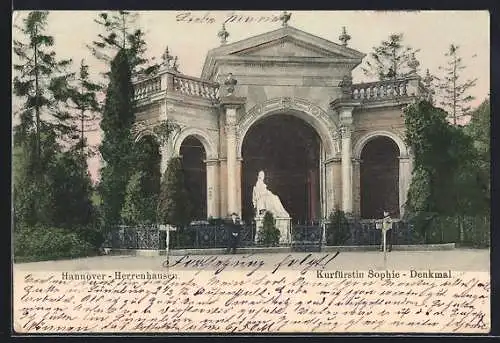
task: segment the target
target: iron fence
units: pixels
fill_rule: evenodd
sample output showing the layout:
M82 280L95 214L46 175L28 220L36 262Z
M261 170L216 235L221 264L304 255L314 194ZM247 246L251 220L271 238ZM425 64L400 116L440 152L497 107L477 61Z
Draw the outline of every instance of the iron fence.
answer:
M381 230L377 228L377 224L378 220L361 220L357 221L349 221L349 233L345 245L379 245L381 241ZM392 235L392 243L395 245L401 245L420 244L424 243L424 239L417 233L412 225L407 222L398 220L394 220L390 234Z
M392 230L392 244L399 245L449 243L460 243L467 246L481 247L490 246L489 218L479 217L464 217L459 219L453 218L447 218L436 221L423 233L418 232L412 224L404 221L394 220ZM332 244L329 240L329 228L328 223L293 224L291 232L291 247L297 250L304 249L314 249L320 247L325 237L328 245L348 245L352 246L369 245L378 245L381 241L381 230L377 229L377 220L349 220L346 237L343 241ZM196 224L170 232L170 249L185 249L226 248L228 244L228 234L225 223L212 224ZM159 226L120 226L108 233L103 246L104 248L125 249L139 249L154 250L166 248L166 231L161 230ZM238 247L250 247L255 245L254 241L256 230L255 223L247 223L241 227Z
M291 246L292 250L297 251L320 251L322 243L323 235L323 226L318 223L316 224L302 225L298 224L292 225L291 242Z

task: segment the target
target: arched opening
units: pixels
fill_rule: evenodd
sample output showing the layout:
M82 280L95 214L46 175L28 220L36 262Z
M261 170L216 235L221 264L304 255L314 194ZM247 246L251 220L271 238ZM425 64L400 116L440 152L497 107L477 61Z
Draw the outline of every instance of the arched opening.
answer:
M161 178L161 172L160 168L161 160L161 156L159 144L153 136L148 135L141 138L136 144L138 152L137 170L144 172L145 176L143 179L143 191L147 196L159 193Z
M399 217L400 213L399 204L399 158L400 153L397 145L391 138L383 136L377 136L366 143L361 152L360 187L361 196L360 199L361 217L367 219L383 218L383 211L389 211L392 217Z
M192 220L204 220L207 218L206 171L206 165L205 161L206 157L206 152L204 147L200 140L193 136L188 136L182 143L180 147L180 155L182 158L185 181L185 186L189 194L189 198L193 207Z
M265 173L265 182L269 190L279 197L284 207L290 215L294 223L301 223L319 220L320 216L320 180L319 173L320 139L314 128L298 117L288 114L280 114L266 117L255 123L247 132L242 143L242 216L245 221L251 221L255 215L252 202L252 191L257 179L258 172L262 169Z

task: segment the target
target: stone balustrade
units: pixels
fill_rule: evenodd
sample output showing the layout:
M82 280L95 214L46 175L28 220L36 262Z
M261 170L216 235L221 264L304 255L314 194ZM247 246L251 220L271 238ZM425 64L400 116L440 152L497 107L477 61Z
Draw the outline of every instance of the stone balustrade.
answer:
M166 72L154 76L138 80L134 82L134 96L135 100L140 100L145 99L156 93L163 91L182 94L183 95L202 98L210 100L217 100L219 96L218 91L218 85L214 83L206 81L200 79L176 73Z
M393 81L394 80L355 84L352 87L352 98L358 100L381 100L387 98L400 97L404 97L409 95L408 91L409 81L410 80L405 79Z
M162 79L160 75L156 75L156 76L149 78L137 81L134 86L134 95L135 100L139 100L144 99L154 93L158 92L162 90Z
M209 82L196 78L190 77L183 75L174 75L173 82L174 90L184 95L200 97L212 100L218 99L218 87L216 84Z

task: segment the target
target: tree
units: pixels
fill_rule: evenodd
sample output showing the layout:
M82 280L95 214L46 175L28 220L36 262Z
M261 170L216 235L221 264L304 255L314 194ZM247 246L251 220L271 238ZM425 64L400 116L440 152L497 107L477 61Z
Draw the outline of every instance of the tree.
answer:
M70 89L69 97L73 104L73 109L79 113L77 118L79 130L79 135L74 135L73 138L80 138L74 149L80 152L82 162L85 162L92 152L88 148L84 133L89 129L89 124L95 123L98 117L98 113L100 109L100 105L97 99L97 92L101 90L101 87L97 84L91 81L89 77L88 67L82 58L78 75L75 79L75 84ZM86 163L82 163L82 166L86 169L81 169L83 174L87 169Z
M15 144L13 148L13 174L14 228L16 229L23 227L32 227L38 224L45 225L51 225L53 216L54 200L48 170L52 169L55 159L56 154L59 148L56 142L55 135L48 132L42 132L40 139L42 144L41 155L38 160L36 156L37 150L37 135L33 132L28 132L21 144ZM45 171L42 173L38 172L39 168Z
M477 79L472 79L462 80L463 76L462 72L466 67L463 63L462 57L459 54L459 46L451 44L448 51L445 55L448 59L447 65L443 67L442 65L439 69L444 71L444 75L440 79L438 86L440 92L441 104L445 110L449 112L453 125L457 125L459 118L464 117L470 110L470 102L475 98L469 94L469 90L475 86Z
M40 167L40 158L42 154L42 131L49 131L54 130L59 138L65 138L73 129L69 120L71 115L59 106L61 94L67 91L67 80L72 74L67 72L67 67L71 64L71 60L57 60L55 52L51 48L54 44L54 37L45 34L47 23L48 11L32 11L24 18L22 27L16 27L26 40L13 40L13 49L15 56L19 62L13 64L15 74L13 82L14 95L23 99L22 109L19 113L20 122L15 129L14 138L15 144L28 141L30 133L34 131L36 144L34 157L38 163L34 165ZM38 175L42 175L40 169Z
M22 100L22 104L19 114L19 123L14 129L14 156L15 174L14 189L15 223L23 225L33 226L37 224L45 224L50 225L53 217L54 205L49 172L56 160L57 152L61 150L61 143L68 142L68 134L72 132L71 116L63 102L64 95L68 92L67 81L72 75L66 71L72 60L57 60L55 52L51 49L55 43L53 37L45 34L47 24L48 12L44 11L32 11L27 14L21 27L16 27L22 38L14 40L13 46L15 61L14 66L13 94Z
M148 224L155 223L158 192L152 192L148 194L145 194L144 190L147 189L148 178L146 177L146 173L142 171L138 171L133 174L128 183L125 197L125 201L121 213L123 220L127 225Z
M51 221L52 226L74 230L78 228L86 228L94 225L95 215L94 208L91 199L92 189L92 185L90 177L87 171L87 165L86 160L82 160L79 155L75 155L72 151L66 151L59 154L53 166L49 172L50 186L54 201L53 210L53 217ZM82 174L82 169L86 172Z
M388 40L382 41L380 45L373 48L373 52L370 53L370 58L366 62L366 67L361 68L367 76L374 76L378 78L378 80L393 80L406 76L415 71L419 64L414 55L419 51L403 44L403 33L398 34L391 34Z
M490 106L490 100L486 99L478 108L471 113L471 120L465 128L465 132L472 138L476 154L475 158L473 160L475 163L475 168L478 172L477 179L478 185L483 191L483 204L489 213L490 202L491 182L490 170L491 166L490 130L491 121Z
M192 218L191 217L192 207L189 201L189 196L185 184L184 174L182 166L182 159L179 157L173 157L169 162L161 183L157 211L157 216L159 223L172 225L176 227L182 228L189 224Z
M115 55L117 51L125 51L129 59L132 72L138 72L147 68L143 67L148 63L148 59L144 56L146 51L146 43L144 39L144 32L136 27L138 15L139 14L127 11L100 12L94 21L101 26L103 32L98 35L98 40L92 42L88 47L96 58L103 61L110 62L112 58L110 56Z
M135 119L133 99L133 86L131 80L131 70L126 50L120 50L112 61L110 76L102 118L100 125L103 132L103 137L100 150L105 165L101 169L101 181L99 186L102 202L102 212L106 229L110 229L120 222L120 216L124 200L126 187L133 170L134 157L133 149L134 145L131 132L131 128Z
M485 204L484 197L484 192L478 182L478 171L472 139L466 135L462 128L452 126L447 120L447 114L444 110L436 108L426 101L422 101L407 107L405 111L406 141L414 156L414 169L412 173L412 180L408 194L406 206L406 216L416 218L417 227L423 232L430 227L430 223L439 217L454 217L473 216L484 213ZM460 220L458 225L454 225L460 229L460 237L464 238Z

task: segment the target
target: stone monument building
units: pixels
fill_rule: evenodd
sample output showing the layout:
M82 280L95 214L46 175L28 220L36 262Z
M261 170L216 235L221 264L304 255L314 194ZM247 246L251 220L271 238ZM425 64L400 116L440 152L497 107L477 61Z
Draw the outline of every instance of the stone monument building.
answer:
M179 129L160 146L162 174L170 157L182 155L191 191L199 210L199 219L225 216L236 211L245 221L253 217L252 192L259 171L265 171L267 188L281 199L293 222L321 221L336 207L362 218L381 218L386 208L394 219L401 215L411 178L412 158L404 139L403 107L426 94L425 88L416 72L406 78L393 81L353 84L352 73L366 55L348 47L345 31L337 44L284 24L281 28L230 44L226 43L227 33L224 28L219 34L221 46L208 51L200 78L179 73L175 61L166 51L163 64L156 74L135 80L135 95L137 102L136 140L154 136L152 127L167 119L177 122Z

